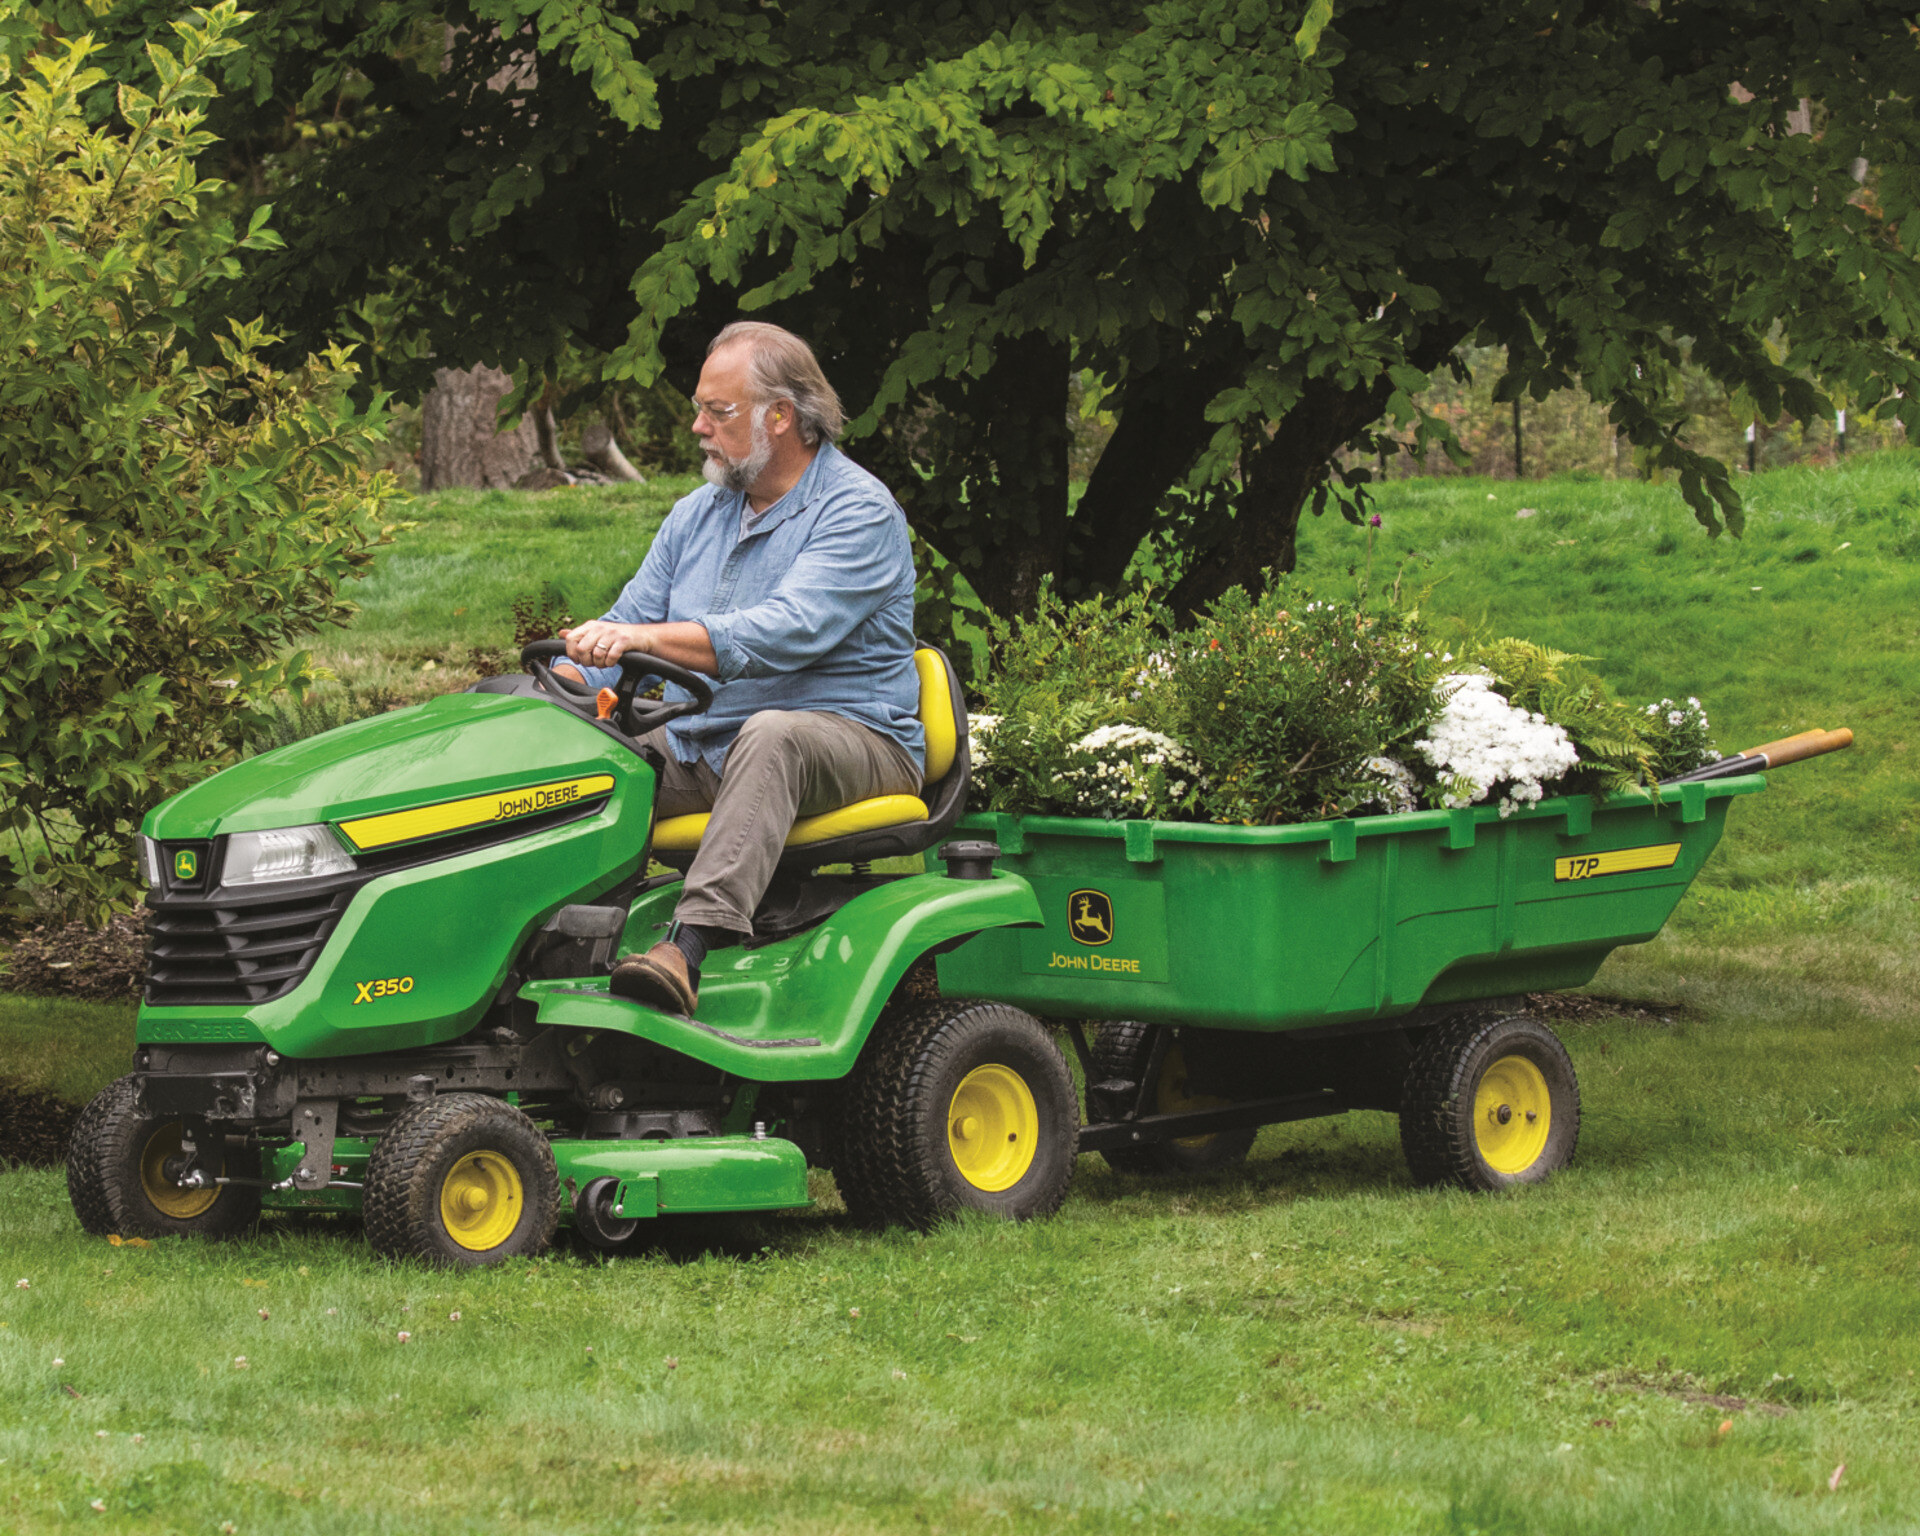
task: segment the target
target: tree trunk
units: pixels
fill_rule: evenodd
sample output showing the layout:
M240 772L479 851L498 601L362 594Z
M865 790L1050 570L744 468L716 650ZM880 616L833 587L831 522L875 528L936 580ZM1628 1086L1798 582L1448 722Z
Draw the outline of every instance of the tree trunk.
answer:
M1182 623L1188 621L1211 600L1233 586L1261 587L1268 574L1291 573L1297 562L1297 525L1307 497L1324 479L1334 452L1381 414L1392 386L1384 381L1371 388L1345 391L1314 383L1272 433L1242 455L1242 490L1234 501L1234 515L1223 537L1197 558L1170 595L1170 605Z
M1044 577L1070 574L1066 557L1070 432L1067 421L1070 363L1067 347L1037 332L1003 341L988 372L958 388L929 391L947 418L929 429L952 446L935 449L936 474L924 478L916 471L913 446L904 433L877 446L871 466L888 482L916 533L960 569L986 607L1003 616L1032 615Z
M644 477L619 449L611 424L606 419L596 419L584 429L581 440L581 452L591 465L615 481L642 482Z
M434 386L422 401L420 471L422 492L450 488L502 489L511 487L534 463L538 445L534 423L525 415L511 431L498 431L498 405L514 386L510 375L499 369L478 365L468 370L436 369Z
M1153 529L1171 488L1183 478L1216 429L1203 416L1216 375L1198 352L1128 382L1113 435L1093 468L1073 518L1072 567L1086 585L1102 590L1118 586L1142 539Z

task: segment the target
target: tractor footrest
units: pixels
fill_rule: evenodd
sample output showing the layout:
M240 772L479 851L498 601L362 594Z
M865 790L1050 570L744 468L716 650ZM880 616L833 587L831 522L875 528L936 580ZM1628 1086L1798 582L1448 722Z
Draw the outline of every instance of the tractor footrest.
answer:
M576 1194L595 1178L610 1177L620 1180L628 1192L625 1217L786 1209L809 1205L806 1160L798 1145L779 1137L692 1136L669 1139L631 1140L559 1138L551 1144L562 1186Z

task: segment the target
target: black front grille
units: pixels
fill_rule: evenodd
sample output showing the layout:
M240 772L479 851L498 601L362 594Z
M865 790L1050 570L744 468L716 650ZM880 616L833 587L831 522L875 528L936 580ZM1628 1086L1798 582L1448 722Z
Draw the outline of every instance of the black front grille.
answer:
M255 895L236 902L230 893L224 900L149 895L146 1003L152 1006L250 1005L275 1000L292 990L309 973L362 880L349 878L266 899Z

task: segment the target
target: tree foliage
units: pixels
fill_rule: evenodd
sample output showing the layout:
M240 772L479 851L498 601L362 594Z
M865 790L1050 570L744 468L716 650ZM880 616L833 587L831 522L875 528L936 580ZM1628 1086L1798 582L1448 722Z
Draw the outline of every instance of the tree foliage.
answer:
M172 47L149 46L152 91L120 87L112 126L88 128L80 99L108 83L85 37L41 49L33 32L5 31L25 64L0 113L0 642L0 826L39 844L35 875L70 908L94 917L129 894L133 830L144 810L238 749L271 693L305 682L308 662L290 643L351 611L338 592L385 536L377 518L387 485L362 473L356 452L379 425L347 398L354 367L337 347L283 372L262 359L275 338L258 323L234 323L206 338L212 361L196 365L186 356L187 312L211 285L234 280L241 254L274 247L263 206L243 231L202 214L220 190L193 170L213 141L203 126L211 61L234 54L239 16L230 1L178 21ZM0 859L7 888L29 872Z
M437 361L495 360L539 374L583 350L607 379L692 381L706 336L741 310L776 318L816 340L856 413L854 450L896 486L915 529L1002 612L1028 612L1049 573L1069 592L1118 586L1148 534L1171 536L1182 613L1265 568L1291 568L1298 515L1348 498L1329 457L1389 437L1444 451L1448 430L1416 398L1463 340L1506 350L1512 392L1584 386L1646 460L1671 470L1707 528L1739 527L1739 496L1724 466L1690 446L1668 377L1683 351L1764 420L1885 404L1919 427L1920 53L1907 0L1499 0L782 0L668 0L641 8L567 0L288 0L252 22L222 132L253 143L356 84L354 127L305 159L287 201L288 250L243 292L300 343L321 335L375 290L393 294ZM1076 505L1067 494L1067 380L1084 371L1118 428ZM106 27L128 51L173 7L165 0L115 0ZM417 358L388 382L417 387Z

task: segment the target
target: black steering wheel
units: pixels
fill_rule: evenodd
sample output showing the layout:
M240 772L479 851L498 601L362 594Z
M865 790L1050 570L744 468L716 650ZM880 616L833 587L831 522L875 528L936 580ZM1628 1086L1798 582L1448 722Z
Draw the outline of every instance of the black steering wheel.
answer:
M712 686L698 673L638 649L625 651L618 660L621 676L616 691L612 722L631 736L638 737L676 718L704 712L712 702ZM598 718L598 689L554 671L553 661L566 658L566 642L557 638L532 641L522 649L521 660L539 686L570 707L591 718ZM651 675L675 683L694 696L684 700L639 701L635 697L641 683Z

